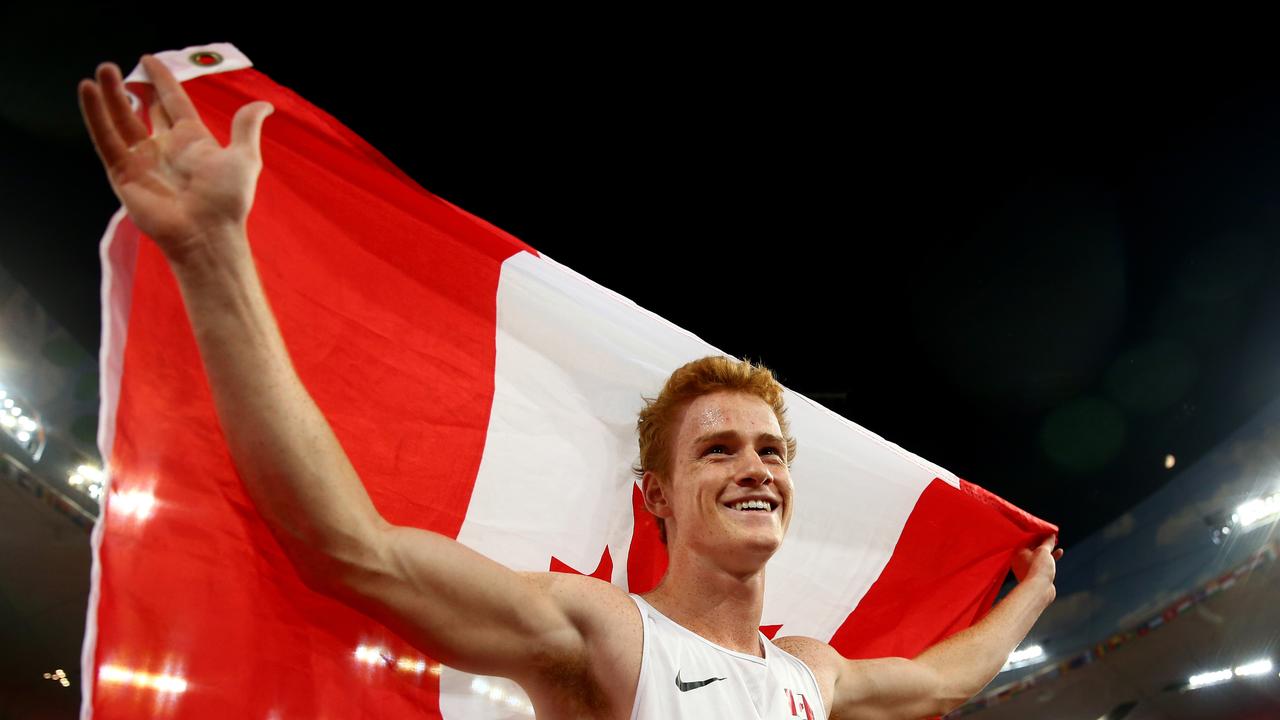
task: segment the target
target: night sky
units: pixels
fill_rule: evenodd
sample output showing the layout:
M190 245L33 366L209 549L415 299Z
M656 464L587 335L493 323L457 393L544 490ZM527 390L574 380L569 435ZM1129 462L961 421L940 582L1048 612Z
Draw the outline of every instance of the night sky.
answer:
M871 430L1060 525L1068 548L1162 485L1280 393L1280 298L1276 236L1280 226L1280 93L1271 82L1151 54L1112 64L1078 44L1067 54L938 48L936 54L792 32L792 24L827 33L819 18L782 22L769 35L648 33L555 39L528 29L504 39L477 25L338 18L265 28L229 21L128 21L102 12L84 17L46 8L0 11L7 38L0 45L0 262L92 353L99 335L97 241L117 204L80 125L74 85L104 59L132 67L139 53L214 41L234 42L264 72L342 120L428 189L525 240L540 251L735 355L763 360L789 385Z

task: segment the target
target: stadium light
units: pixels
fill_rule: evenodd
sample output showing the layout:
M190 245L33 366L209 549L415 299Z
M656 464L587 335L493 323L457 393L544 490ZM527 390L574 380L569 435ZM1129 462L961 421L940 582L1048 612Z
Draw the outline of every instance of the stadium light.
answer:
M1263 675L1271 673L1273 669L1272 660L1263 658L1233 668L1227 668L1193 675L1188 680L1188 689L1195 689L1224 683L1232 680L1237 677L1246 677Z
M99 500L103 494L105 478L105 472L93 465L81 464L73 471L68 472L68 485L79 490L95 500ZM128 513L139 511L139 519L145 519L150 513L155 504L154 496L140 491L132 491L124 501L121 508Z
M1044 657L1044 652L1042 647L1038 645L1033 645L1023 648L1017 649L1010 654L1004 666L1002 667L1001 672L1025 666L1036 662Z
M1238 506L1232 517L1242 528L1249 529L1264 522L1275 518L1280 512L1280 492L1265 497L1252 499Z
M52 673L44 673L43 676L46 679L58 682L61 686L65 688L70 686L70 681L64 670L59 668Z
M1272 670L1272 662L1268 659L1264 659L1245 664L1234 669L1234 675L1240 677L1267 674Z
M11 393L0 385L0 431L9 436L26 454L30 460L38 462L42 457L45 446L45 434L40 418L40 413L25 403L21 396Z
M1192 675L1189 679L1188 684L1191 689L1196 689L1225 682L1233 678L1233 671L1229 668Z

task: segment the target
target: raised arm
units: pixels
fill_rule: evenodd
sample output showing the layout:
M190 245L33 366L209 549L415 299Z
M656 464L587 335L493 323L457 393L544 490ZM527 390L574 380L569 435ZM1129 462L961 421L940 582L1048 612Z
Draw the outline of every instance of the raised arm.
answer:
M1053 583L1061 550L1054 550L1055 538L1050 538L1035 548L1018 551L1012 567L1019 584L978 623L927 649L914 659L888 658L869 660L847 660L825 643L805 638L784 638L778 644L810 664L824 689L833 720L911 720L942 715L953 710L981 691L995 676L1056 594Z
M217 411L234 463L253 502L308 586L341 599L389 625L431 656L457 668L520 679L547 662L562 662L584 651L583 634L557 579L518 574L445 537L422 530L390 526L379 514L330 428L296 374L259 281L245 230L261 165L259 137L271 105L259 101L240 108L233 121L231 144L224 148L211 135L179 83L157 59L145 56L142 61L158 95L150 111L152 132L131 112L118 67L108 64L99 67L96 81L84 80L78 89L85 121L115 191L135 223L159 245L177 279L211 387Z

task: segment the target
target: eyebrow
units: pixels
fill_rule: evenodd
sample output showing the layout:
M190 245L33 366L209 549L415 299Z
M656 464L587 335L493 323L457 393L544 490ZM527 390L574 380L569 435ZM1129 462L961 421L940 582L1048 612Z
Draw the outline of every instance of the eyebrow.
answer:
M725 430L717 432L706 434L699 437L695 440L695 444L701 445L707 442L731 440L739 438L739 433L732 430ZM781 447L785 448L785 440L780 436L770 433L763 433L757 436L757 439L769 444L775 444Z

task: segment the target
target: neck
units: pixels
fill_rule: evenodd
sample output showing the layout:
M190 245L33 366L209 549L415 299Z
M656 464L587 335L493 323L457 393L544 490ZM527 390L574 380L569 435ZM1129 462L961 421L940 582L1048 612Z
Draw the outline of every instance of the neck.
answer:
M759 636L759 624L762 615L765 573L763 564L749 571L735 572L717 566L707 558L672 547L667 571L657 588L644 595L644 599L669 618L689 630L725 648L758 657L764 656Z

